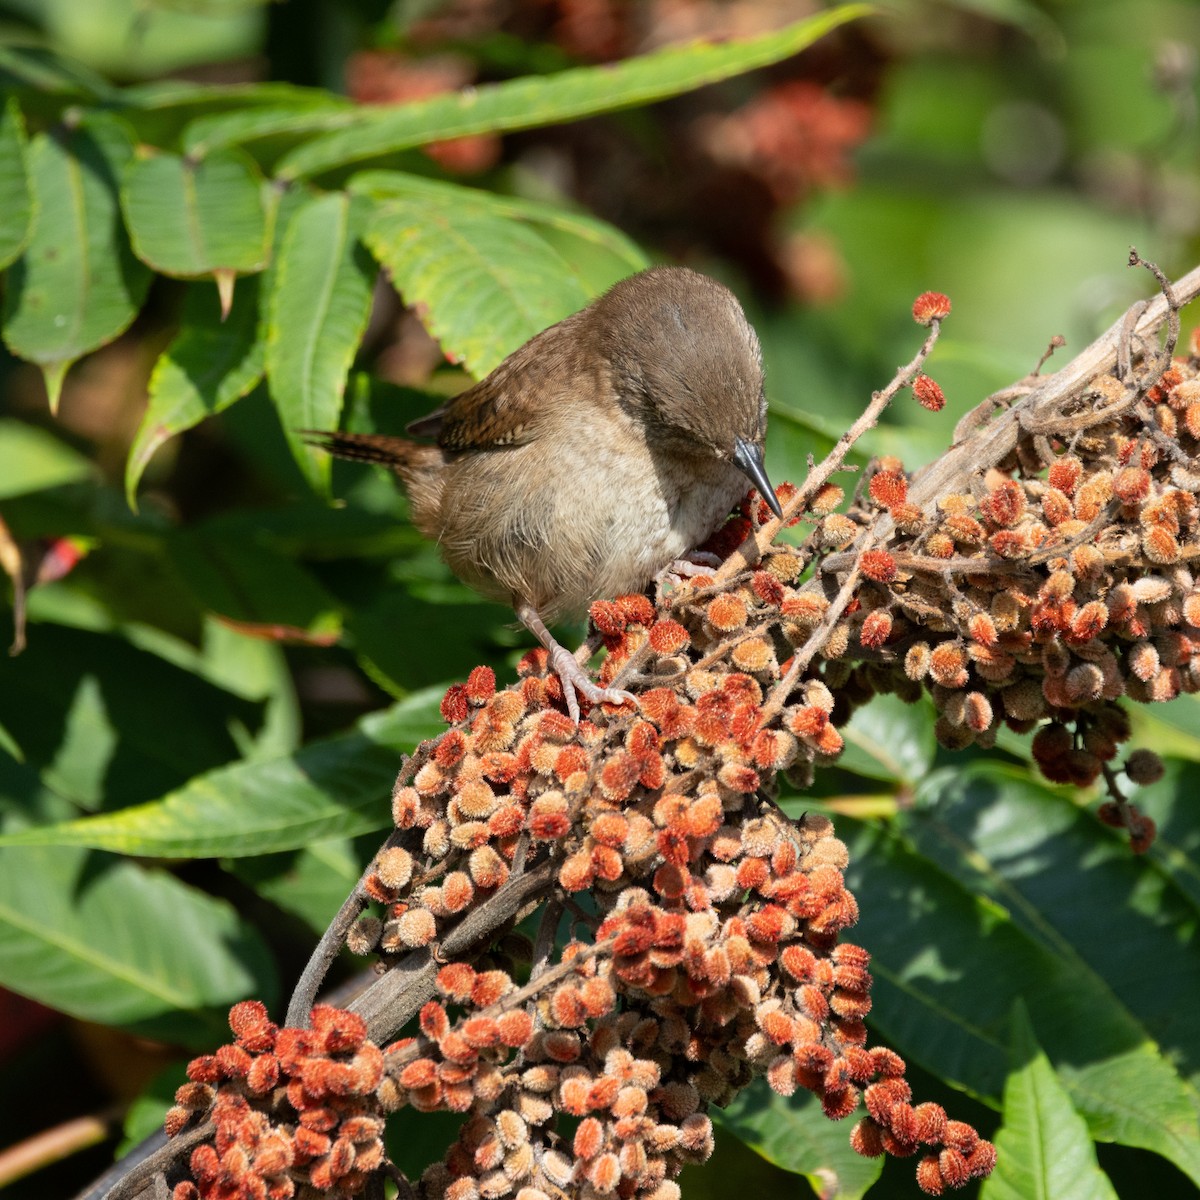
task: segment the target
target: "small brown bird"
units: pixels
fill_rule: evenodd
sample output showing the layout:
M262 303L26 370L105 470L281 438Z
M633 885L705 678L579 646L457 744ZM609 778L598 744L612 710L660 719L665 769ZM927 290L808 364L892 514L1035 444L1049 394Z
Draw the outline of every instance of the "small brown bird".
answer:
M549 652L551 668L560 676L570 716L578 721L578 692L593 704L633 699L627 692L599 687L546 628L558 618L582 613L593 600L641 589L710 534L752 482L777 515L782 514L762 464L766 414L760 343L733 294L711 278L681 267L657 267L627 278L584 309L536 335L478 383L407 427L409 434L436 439L432 445L394 436L313 432L312 440L337 456L385 464L401 478L418 530L435 540L454 574L487 597L511 603L519 619Z

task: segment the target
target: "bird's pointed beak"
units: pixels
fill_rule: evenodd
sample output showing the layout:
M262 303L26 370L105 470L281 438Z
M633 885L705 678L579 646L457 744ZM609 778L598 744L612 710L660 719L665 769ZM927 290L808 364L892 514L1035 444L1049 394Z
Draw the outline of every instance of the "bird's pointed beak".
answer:
M735 442L733 462L750 480L777 518L782 519L783 512L765 471L762 446L753 444L743 438L738 437Z

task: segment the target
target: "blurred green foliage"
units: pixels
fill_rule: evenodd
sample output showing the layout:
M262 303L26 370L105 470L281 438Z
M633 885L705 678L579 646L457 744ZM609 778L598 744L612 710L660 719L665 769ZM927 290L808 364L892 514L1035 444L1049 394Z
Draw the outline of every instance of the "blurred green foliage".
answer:
M611 282L657 257L682 257L735 285L764 338L773 411L768 466L773 479L799 478L916 346L911 298L933 287L955 302L931 369L951 402L937 419L902 399L866 447L917 467L944 449L956 416L1032 368L1055 333L1078 349L1149 286L1123 265L1129 244L1176 274L1200 251L1199 8L1181 0L896 2L821 39L850 14L713 3L477 6L378 0L5 0L0 5L0 68L8 103L0 130L0 265L5 265L0 433L0 550L13 561L27 593L26 649L0 667L0 985L65 1015L0 1047L5 1143L109 1101L143 1094L130 1123L151 1128L187 1049L214 1045L228 1004L251 994L275 1004L375 846L400 754L440 728L436 698L479 661L509 670L523 644L508 616L456 582L405 521L404 499L376 473L315 458L293 431L314 426L397 429ZM922 1094L998 1136L1003 1163L984 1196L1191 1196L1200 1177L1200 1061L1196 780L1200 707L1189 697L1137 718L1136 741L1173 756L1167 778L1136 796L1161 833L1144 860L1092 819L1082 796L1035 781L1018 738L989 755L951 756L935 747L930 712L880 700L855 717L845 758L791 807L828 806L851 848L860 940L875 956L874 1034L908 1058ZM725 1112L715 1160L683 1177L688 1197L797 1186L799 1174L822 1196L912 1196L911 1170L859 1160L815 1106L758 1085ZM11 1186L13 1197L70 1190L101 1165L110 1145ZM438 1140L426 1118L408 1112L392 1134L401 1154ZM731 41L667 50L682 29ZM26 1104L47 1072L75 1084Z

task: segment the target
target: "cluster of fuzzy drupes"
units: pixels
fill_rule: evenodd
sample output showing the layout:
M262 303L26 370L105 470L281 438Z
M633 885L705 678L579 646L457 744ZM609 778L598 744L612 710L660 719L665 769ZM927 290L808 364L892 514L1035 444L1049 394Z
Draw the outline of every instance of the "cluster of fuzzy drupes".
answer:
M1163 771L1157 756L1143 748L1115 763L1131 724L1120 701L1157 702L1200 690L1200 585L1192 569L1200 544L1199 480L1190 467L1200 450L1200 361L1194 356L1125 383L1108 374L1094 380L1055 414L1032 421L1008 459L979 475L974 491L940 495L932 512L909 503L909 481L897 460L879 459L851 512L825 517L818 535L831 548L851 544L889 515L890 529L855 560L864 580L823 646L825 681L849 707L885 690L910 698L927 689L938 712L937 737L948 748L993 744L1001 725L1032 737L1032 757L1048 780L1085 787L1102 781L1109 798L1099 808L1100 819L1127 830L1134 850L1143 851L1154 841L1154 822L1123 797L1118 768L1134 784L1153 782ZM809 624L819 621L831 589L819 578L789 604L810 607Z
M738 587L711 595L706 577L687 581L658 609L642 595L594 604L591 619L608 647L601 678L625 686L639 676L638 710L613 708L575 726L554 706L560 695L540 650L526 657L521 685L498 693L486 668L446 695L442 710L454 726L403 775L392 800L396 832L364 885L385 912L362 918L349 943L398 965L449 940L471 910L486 906L512 880L547 866L541 929L534 944L510 936L488 961L447 963L436 975L437 996L420 1009L419 1031L387 1048L383 1103L469 1113L456 1144L419 1181L424 1197L451 1200L622 1195L674 1200L681 1166L706 1159L713 1145L708 1106L725 1104L757 1074L784 1096L808 1088L835 1120L867 1107L851 1138L862 1154L919 1155L918 1180L932 1194L990 1171L992 1146L933 1104L914 1105L898 1055L866 1044L871 982L866 951L839 938L858 916L843 879L847 851L822 815L789 822L766 797L777 773L835 757L842 744L832 720L836 699L820 678L804 680L779 703L782 641L760 626L770 613L777 633L791 626L781 568L794 573L796 558L780 553ZM754 517L737 517L722 536L738 536Z
M189 1063L189 1082L179 1088L165 1124L169 1135L180 1133L198 1114L208 1115L216 1129L212 1137L195 1147L188 1162L191 1179L175 1184L171 1200L289 1200L293 1197L326 1197L330 1200L352 1200L385 1163L382 1109L376 1094L383 1077L384 1054L367 1037L366 1023L356 1014L326 1005L314 1007L309 1029L280 1029L268 1020L264 1005L248 1000L231 1009L230 1022L236 1041Z
M529 655L520 687L496 693L492 672L482 668L443 702L454 726L410 765L392 797L396 830L363 885L385 911L362 917L347 940L402 970L520 877L549 866L539 895L543 923L535 942L508 934L436 970L436 995L421 1006L414 1032L382 1048L370 1097L350 1085L333 1100L325 1060L294 1065L293 1042L319 1053L332 1010L318 1008L314 1034L287 1029L262 1039L265 1069L244 1039L193 1065L193 1083L182 1089L174 1127L211 1100L209 1084L222 1081L216 1102L217 1146L193 1152L192 1183L178 1185L177 1197L277 1197L338 1181L328 1166L362 1171L361 1146L343 1153L345 1122L405 1106L465 1114L458 1139L417 1183L428 1200L545 1200L613 1195L678 1200L678 1171L712 1153L711 1105L724 1105L757 1074L784 1096L808 1088L834 1120L866 1107L850 1138L861 1154L919 1155L917 1179L932 1194L991 1171L994 1148L935 1104L913 1104L903 1061L890 1050L866 1046L871 981L868 952L839 938L858 913L842 877L847 851L823 815L787 821L762 794L776 772L814 755L836 754L832 695L819 680L806 681L776 719L764 713L764 682L780 671L757 658L753 674L722 653L707 663L701 647L723 644L727 633L710 621L711 599L683 607L680 620L660 617L646 598L634 595L595 607L610 648L607 674L636 657L667 683L641 693L640 709L574 725L551 704L558 681L543 677L543 654ZM271 1147L270 1177L261 1163L263 1139ZM747 610L739 595L716 606Z
M994 1147L933 1103L915 1103L897 1054L868 1044L869 953L842 938L858 914L843 877L847 851L822 815L790 822L771 801L781 772L800 788L841 752L844 721L874 695L931 696L944 746L992 745L1002 725L1031 736L1033 757L1049 780L1107 789L1100 818L1125 829L1137 851L1153 841L1153 823L1125 798L1121 781L1149 782L1162 767L1148 750L1117 757L1131 730L1120 700L1157 701L1200 689L1200 590L1189 565L1200 542L1192 458L1200 452L1200 380L1193 357L1101 377L1021 427L1002 461L984 463L959 489L919 505L920 485L892 458L871 463L849 504L837 485L778 489L795 544L760 544L747 561L743 544L771 519L764 502L751 497L706 546L725 566L679 577L655 603L641 594L593 604L592 626L606 650L599 681L637 694L637 703L590 712L577 726L563 714L561 688L540 649L525 656L517 684L499 692L487 667L448 691L441 707L450 729L409 761L393 793L394 830L361 886L376 907L349 929L348 946L413 982L412 1026L378 1049L346 1013L316 1008L311 1030L274 1030L259 1010L235 1009L238 1043L196 1063L171 1120L176 1131L209 1110L217 1138L196 1150L175 1198L347 1195L386 1165L378 1139L384 1113L402 1107L464 1114L458 1140L413 1183L423 1200L677 1199L679 1170L712 1152L711 1106L726 1104L757 1075L784 1097L806 1088L834 1120L860 1113L849 1140L862 1155L914 1156L919 1187L935 1195L991 1172ZM927 293L913 311L926 324L949 311L944 297ZM936 411L943 396L929 377L912 377L916 399Z

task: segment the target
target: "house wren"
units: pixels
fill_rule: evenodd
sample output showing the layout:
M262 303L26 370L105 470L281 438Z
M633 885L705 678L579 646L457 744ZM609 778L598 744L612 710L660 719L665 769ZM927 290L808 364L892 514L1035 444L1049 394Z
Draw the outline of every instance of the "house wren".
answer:
M766 411L760 344L733 294L713 279L681 267L656 267L625 279L581 311L541 332L509 356L489 376L406 428L411 434L436 440L434 445L392 436L314 432L312 439L336 456L385 464L401 478L417 529L435 541L454 574L485 596L511 603L519 619L549 652L551 668L560 676L570 716L578 721L578 692L592 703L632 700L629 693L599 687L547 630L547 623L585 611L592 600L640 589L705 538L745 492L747 477L778 516L781 511L762 464Z

